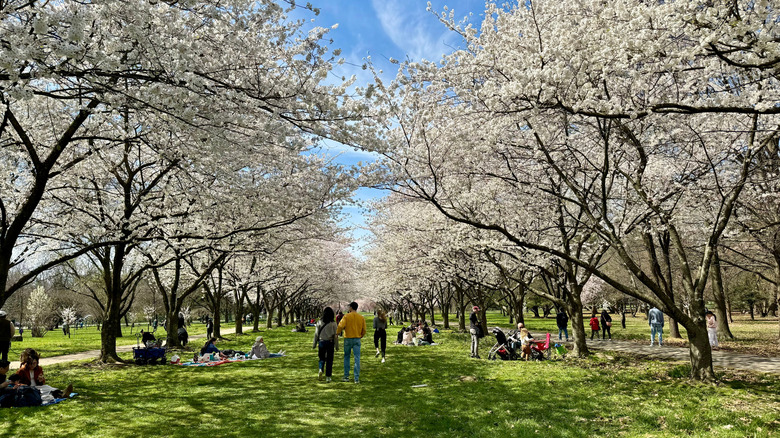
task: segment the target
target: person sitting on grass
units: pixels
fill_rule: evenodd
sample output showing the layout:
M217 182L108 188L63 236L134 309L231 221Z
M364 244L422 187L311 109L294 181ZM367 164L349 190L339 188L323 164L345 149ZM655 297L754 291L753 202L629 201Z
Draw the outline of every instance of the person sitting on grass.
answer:
M23 351L20 357L21 366L17 372L8 379L13 381L17 387L23 385L37 387L40 391L42 395L50 394L55 398L69 397L73 390L73 386L69 384L64 392L56 388L46 385L46 381L42 367L39 364L40 356L34 349L28 348Z
M10 366L10 362L6 360L0 360L0 396L6 388L13 383L7 379L7 374L9 370Z
M214 344L216 342L216 338L209 338L203 348L202 347L200 351L201 355L212 354L216 354L221 359L225 359L225 355L220 352Z
M249 356L254 359L265 359L271 357L280 357L284 356L285 352L284 350L280 350L279 353L270 353L265 344L262 336L258 336L255 341L253 346L249 353Z
M408 328L404 328L404 332L403 336L402 345L415 345L414 341L415 337L415 331L410 327L406 327Z
M421 328L422 338L418 340L418 345L429 345L433 344L432 334L431 330L426 322L425 324L424 322L422 329Z

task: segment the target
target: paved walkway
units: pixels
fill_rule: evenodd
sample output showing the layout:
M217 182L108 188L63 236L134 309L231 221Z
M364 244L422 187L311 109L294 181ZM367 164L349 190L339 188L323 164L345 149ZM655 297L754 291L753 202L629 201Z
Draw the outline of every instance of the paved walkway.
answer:
M45 357L41 359L40 364L42 366L80 360L85 360L94 359L100 356L101 350L98 349L71 354L51 357ZM117 353L130 352L137 345L135 344L118 346L116 348ZM202 334L198 335L189 336L189 341L205 338L207 334ZM220 332L223 335L235 333L235 328L228 329L221 329ZM10 369L13 370L20 368L20 364L19 360L14 362L11 362Z
M690 356L688 347L663 346L644 344L626 341L604 341L588 340L587 344L590 349L625 352L655 359L689 361ZM780 357L765 357L720 350L712 352L714 367L753 371L767 373L780 374Z

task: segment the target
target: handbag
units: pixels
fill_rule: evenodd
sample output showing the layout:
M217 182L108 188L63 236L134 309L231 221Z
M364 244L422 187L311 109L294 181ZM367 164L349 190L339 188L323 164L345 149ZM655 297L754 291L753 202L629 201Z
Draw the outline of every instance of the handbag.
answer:
M607 327L611 327L612 325L611 321L607 321L606 324Z

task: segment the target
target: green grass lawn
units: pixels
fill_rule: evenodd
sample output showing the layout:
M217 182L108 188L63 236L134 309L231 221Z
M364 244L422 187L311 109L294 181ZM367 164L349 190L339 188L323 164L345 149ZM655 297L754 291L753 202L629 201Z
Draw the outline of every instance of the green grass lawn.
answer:
M18 360L22 351L27 348L32 348L39 352L42 357L49 357L75 353L92 350L99 350L101 346L101 332L94 326L87 326L81 329L71 328L71 337L64 336L61 329L57 329L47 332L44 337L38 338L31 337L29 330L25 330L22 342L12 342L8 360ZM142 329L147 330L146 323L141 327L138 323L131 334L131 327L126 327L122 324L123 337L117 339L117 345L135 345L137 341L136 334ZM188 327L188 334L192 336L206 333L205 324L196 323ZM158 327L155 336L164 338L167 333L163 327Z
M780 434L780 377L742 373L719 373L720 385L690 383L685 364L660 362L602 353L582 360L572 358L543 362L506 362L468 359L468 335L446 331L433 337L441 345L426 347L389 346L385 365L373 356L372 330L363 341L361 384L341 383L343 355L337 351L332 384L316 381L317 353L311 347L313 333L291 333L290 326L261 331L271 351L286 350L289 357L231 364L210 368L200 367L68 364L46 367L47 380L59 388L71 381L80 395L75 399L46 408L0 409L4 437L86 436L119 437L160 436L185 437L211 436L228 437L251 436L305 437L320 436L490 437L541 436L585 437L600 436L771 436ZM220 343L218 347L248 350L257 334L251 333ZM491 343L490 336L482 344L484 358ZM387 330L393 339L398 325Z

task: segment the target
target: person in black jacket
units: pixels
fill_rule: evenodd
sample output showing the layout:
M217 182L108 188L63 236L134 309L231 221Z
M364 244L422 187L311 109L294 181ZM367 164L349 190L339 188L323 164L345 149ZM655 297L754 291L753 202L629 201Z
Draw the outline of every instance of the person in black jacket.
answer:
M606 339L607 335L609 335L609 340L611 340L611 325L612 319L606 309L603 309L600 316L602 331L602 340Z
M471 358L475 358L480 359L478 352L479 344L479 339L481 336L481 325L479 319L478 313L480 309L478 306L473 306L473 310L470 316L470 323L471 345Z
M565 333L565 339L568 343L568 323L569 319L565 311L561 308L562 309L558 309L556 317L556 322L559 332L558 336L561 341L561 335Z

